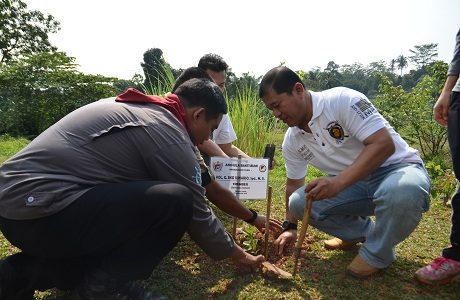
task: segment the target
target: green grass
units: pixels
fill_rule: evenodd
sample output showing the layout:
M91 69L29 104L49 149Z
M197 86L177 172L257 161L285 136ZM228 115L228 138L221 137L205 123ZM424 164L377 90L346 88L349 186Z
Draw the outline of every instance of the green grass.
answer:
M2 135L1 137L0 135L0 164L4 162L5 160L13 155L29 143L29 140L28 140L24 138L14 138L10 136L6 135Z
M398 260L379 276L362 281L347 277L343 271L357 253L357 249L351 252L325 251L322 247L322 240L330 237L310 227L307 233L313 241L311 249L300 262L300 271L294 280L267 279L258 273L242 274L227 260L217 262L209 259L186 235L180 242L157 267L149 279L142 283L155 291L165 294L171 299L350 299L458 299L460 294L460 286L458 282L447 286L431 287L417 283L413 278L413 272L438 256L449 240L451 210L438 199L432 199L431 209L426 213L417 229L403 242L397 248ZM284 166L279 147L283 133L276 133L277 149L276 153L277 167L270 174L270 184L273 188L272 204L271 209L272 215L281 220L284 218L284 183L285 179ZM13 139L0 140L0 155L6 157L21 149L26 140L15 141ZM68 294L54 290L35 294L38 299L70 299ZM17 250L0 235L0 256L5 256ZM265 211L266 201L245 201L248 206L256 209L261 213ZM226 227L230 232L233 219L214 208L217 214L223 221ZM290 257L283 266L285 270L292 272L293 261ZM311 170L309 176L318 175L317 170ZM245 226L240 222L237 226Z
M265 144L273 143L274 135L277 131L278 124L271 112L267 110L262 102L259 98L257 92L248 87L243 87L242 89L238 90L235 98L228 100L229 115L232 121L233 126L238 138L234 143L238 147L250 156L253 157L261 157L264 152Z

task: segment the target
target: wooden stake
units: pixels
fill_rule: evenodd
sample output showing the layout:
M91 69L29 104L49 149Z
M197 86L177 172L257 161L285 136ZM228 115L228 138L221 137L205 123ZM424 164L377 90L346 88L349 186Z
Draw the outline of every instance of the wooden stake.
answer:
M298 260L299 258L303 243L305 238L309 220L313 200L313 196L312 195L311 197L309 193L306 200L306 205L304 209L302 224L301 230L295 247L294 254L294 265L293 276L295 276L297 271Z
M236 239L237 220L237 218L235 217L233 217L233 228L232 230L233 238ZM240 181L241 175L241 171L238 167L237 174L237 183L241 182ZM240 199L239 198L238 190L236 190L235 193L235 195L239 202ZM241 164L242 155L238 155L238 163Z
M235 217L233 217L233 225L232 234L234 239L236 239L236 234L237 222L237 218Z
M272 187L270 185L268 188L268 194L266 212L265 228L264 239L264 243L265 241L264 248L264 255L266 260L268 260L268 249L269 231L269 222L271 210L271 209Z
M280 278L287 279L288 279L292 278L292 274L288 273L288 272L281 269L271 263L267 261L266 261L261 264L267 269L267 270L273 274L274 274Z

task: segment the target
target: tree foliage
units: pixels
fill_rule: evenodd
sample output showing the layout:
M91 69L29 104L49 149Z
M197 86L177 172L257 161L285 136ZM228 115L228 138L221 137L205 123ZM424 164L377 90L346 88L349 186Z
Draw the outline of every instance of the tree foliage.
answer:
M363 65L359 63L357 63L350 65L343 65L340 69L342 80L341 85L354 89L363 93L367 94L369 90L368 85L369 73Z
M248 89L254 91L258 91L258 84L261 77L255 77L249 73L244 73L239 77L229 69L226 73L226 85L225 92L228 99L233 99L239 97L241 91Z
M27 9L27 5L22 1L18 0L0 0L0 66L5 63L18 56L36 53L44 51L53 51L57 49L51 45L48 39L48 34L57 32L59 29L59 22L55 20L53 16L49 15L45 15L39 11L31 11Z
M130 80L120 79L115 80L114 84L113 85L117 93L117 94L121 93L127 89L130 88L134 88L138 90L142 90L143 89L143 85L144 79L141 74L135 74Z
M397 66L397 67L400 71L400 76L402 76L402 73L404 69L408 66L408 62L406 57L402 55L399 55L396 60Z
M29 55L6 64L0 71L0 134L7 133L15 135L35 136L71 111L79 107L98 99L115 95L115 91L112 85L114 79L97 75L86 75L77 71L74 59L61 52L48 53L44 52L39 54Z
M341 75L339 72L339 68L340 66L333 61L329 61L324 71L319 74L318 78L322 87L325 89L327 89L341 85Z
M415 64L417 69L420 69L425 67L431 64L438 55L437 46L439 45L435 43L429 43L431 44L416 45L413 50L412 48L410 51L413 55L409 57L410 61L414 64Z
M429 67L429 74L422 77L413 90L408 95L408 102L404 108L408 115L407 119L409 126L407 133L408 137L417 145L423 156L428 159L432 159L437 156L444 154L445 146L447 142L447 131L445 127L441 127L434 119L432 109L443 87L445 80L447 68L447 64L443 62L437 62Z
M152 91L170 89L174 80L174 73L171 67L163 57L163 51L158 48L150 48L143 54L143 58L144 62L140 64L143 69L144 74L145 78L144 85L144 89Z
M397 132L400 132L403 127L404 129L406 117L405 112L403 109L406 101L406 93L401 86L395 86L391 80L386 76L382 75L382 76L379 75L381 82L378 93L372 100L375 106L378 107L379 112L383 115Z
M419 149L423 157L428 160L432 160L436 157L446 156L447 131L445 127L440 127L433 118L432 108L438 97L442 89L445 79L447 68L447 63L439 61L427 68L429 73L424 75L421 79L411 91L407 92L400 86L396 86L387 78L383 76L378 95L372 100L380 111L390 123L410 144Z

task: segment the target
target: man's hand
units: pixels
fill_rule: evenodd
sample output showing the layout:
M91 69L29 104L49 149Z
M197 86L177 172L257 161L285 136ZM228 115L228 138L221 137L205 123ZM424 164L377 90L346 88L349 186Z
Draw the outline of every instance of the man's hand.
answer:
M446 92L443 91L439 97L433 108L433 112L435 120L441 125L443 126L447 126L448 122L448 110L450 102L450 93Z
M451 97L451 93L460 75L449 74L451 75L448 75L441 94L438 99L433 108L433 112L435 120L442 126L448 126L448 111L450 103Z
M292 229L281 233L275 241L274 243L275 247L275 251L280 255L282 254L285 246L288 246L294 243L295 243L297 236L297 231L293 229Z
M244 251L240 246L236 245L233 253L231 256L231 258L234 264L242 271L248 272L249 271L255 271L261 268L261 264L265 261L265 257L262 255L254 256Z
M340 184L335 177L321 177L316 179L309 182L305 189L305 193L313 197L313 200L316 201L334 197L343 189Z
M273 170L275 168L276 164L276 160L274 159L273 159L270 164L269 169L269 170Z
M260 232L264 232L266 220L266 217L262 215L258 215L254 222L251 224L254 225ZM269 229L270 231L278 233L279 232L282 230L282 223L276 219L270 218L269 221Z

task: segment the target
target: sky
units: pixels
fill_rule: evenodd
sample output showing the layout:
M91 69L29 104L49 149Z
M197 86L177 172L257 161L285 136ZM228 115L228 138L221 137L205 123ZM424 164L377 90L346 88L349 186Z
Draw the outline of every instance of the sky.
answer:
M50 41L62 51L75 58L80 70L86 74L98 74L130 80L135 73L143 74L140 64L143 60L143 53L150 48L160 48L166 61L175 69L196 66L201 56L207 53L215 53L221 55L236 74L248 73L257 77L283 62L290 69L307 71L317 67L324 69L330 60L340 65L359 63L366 65L372 62L383 60L387 62L400 55L408 56L415 45L438 43L438 59L450 63L455 45L455 36L460 27L460 0L208 0L132 0L128 1L106 0L23 0L30 10L37 10L55 17L61 24L61 30L50 36Z

